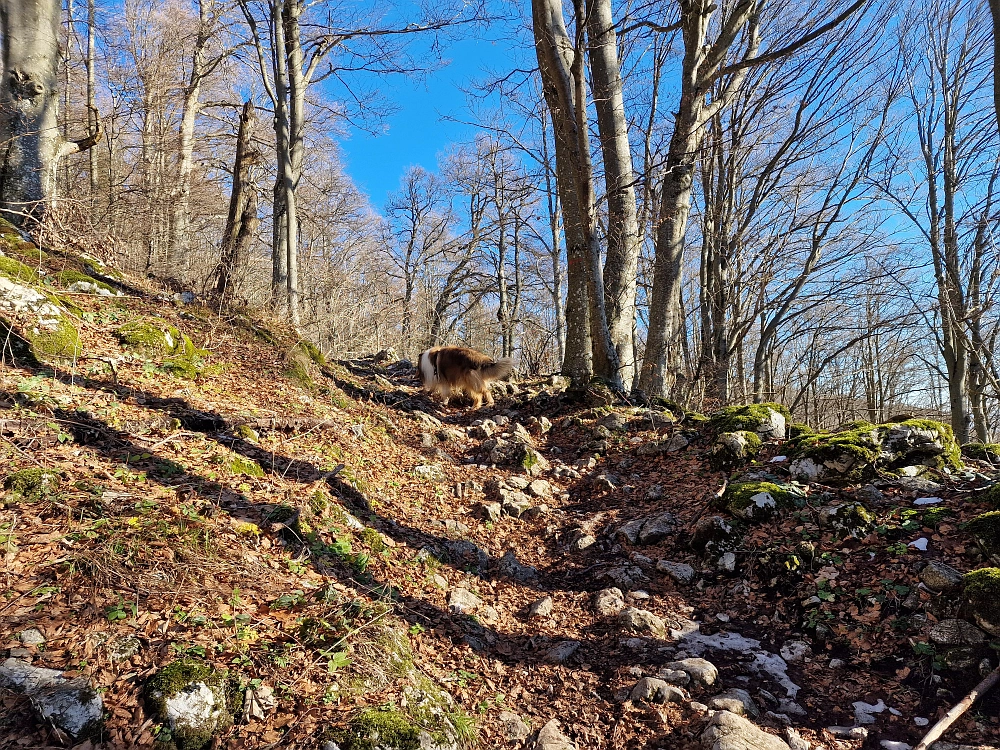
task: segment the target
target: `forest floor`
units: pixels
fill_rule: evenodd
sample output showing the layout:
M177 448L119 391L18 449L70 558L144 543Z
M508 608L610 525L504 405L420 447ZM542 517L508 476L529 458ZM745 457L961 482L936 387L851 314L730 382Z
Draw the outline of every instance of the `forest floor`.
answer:
M914 718L935 720L982 678L976 666L948 670L926 635L940 615L919 578L920 563L932 557L964 571L976 567L974 545L960 525L987 507L974 490L985 482L942 477L945 512L913 515L914 493L887 481L872 504L880 529L862 539L840 540L817 522L817 507L857 496L859 486L807 487L804 508L753 528L743 541L732 573L709 568L689 547L691 524L705 514L725 475L710 470L703 456L712 438L666 413L583 403L546 380L522 382L481 411L441 406L420 392L412 370L373 359L325 363L288 358L296 339L249 317L166 301L151 288L118 299L77 294L83 355L54 365L0 364L0 479L34 467L58 474L58 481L32 500L7 495L1 507L0 631L12 656L91 680L103 694L104 730L81 747L152 747L164 734L144 694L147 680L179 656L201 659L274 696L213 741L223 748L320 748L365 707L404 707L416 674L449 692L448 718L470 746L535 747L512 714L536 731L553 718L578 748L700 748L709 699L725 688L745 688L762 711L754 722L779 736L788 722L815 748L877 747L883 738L915 744L925 731ZM484 418L497 423L497 435L518 433L522 424L550 468L523 492L531 511L490 519L483 505L532 481L519 466L490 466ZM153 316L171 323L204 351L187 378L158 360L125 349L115 333L124 323ZM688 700L659 704L629 699L635 682L678 658L703 653L721 672L714 686L687 685ZM25 696L3 690L0 694L0 749L65 746L34 715ZM993 694L960 719L944 738L952 742L997 744L1000 700ZM595 609L595 593L614 586L624 592L623 604L658 615L666 631L628 633L615 609ZM674 531L647 545L632 544L618 531L626 521L672 513ZM788 657L787 676L798 694L753 667L791 642L807 642L811 650ZM873 715L866 739L836 739L825 728L855 723L854 701L891 708ZM760 642L728 651L694 649L699 638L730 633ZM678 452L644 454L641 446L684 432L691 444ZM816 553L796 570L778 569L768 561L802 550L806 541ZM693 566L694 580L684 585L656 568L661 559ZM19 634L33 627L44 641L27 643ZM906 544L921 535L930 541L926 552ZM760 464L766 463L782 446L767 445ZM790 714L787 697L794 697L802 714ZM613 411L625 418L599 429Z

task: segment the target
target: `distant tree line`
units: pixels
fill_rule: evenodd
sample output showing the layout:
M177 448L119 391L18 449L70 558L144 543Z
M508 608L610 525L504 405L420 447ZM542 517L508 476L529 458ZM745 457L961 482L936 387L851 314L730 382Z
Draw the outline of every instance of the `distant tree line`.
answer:
M224 304L268 308L333 354L347 355L390 347L411 358L424 346L456 341L515 358L522 373L565 372L581 387L598 378L634 400L668 398L703 407L722 403L779 400L813 423L826 427L858 417L881 422L901 410L947 413L960 440L995 438L1000 378L992 356L998 332L997 180L1000 173L991 6L969 0L803 0L780 4L754 0L693 0L613 4L608 0L532 0L515 7L436 0L411 17L390 3L307 3L302 0L66 0L0 0L5 64L0 96L0 201L6 216L138 273L150 274ZM469 82L471 115L481 126L475 140L445 149L435 167L410 167L385 206L373 207L344 171L336 142L349 124L374 128L393 105L378 94L385 77L424 74L440 64L435 51L486 26L505 33L518 66Z

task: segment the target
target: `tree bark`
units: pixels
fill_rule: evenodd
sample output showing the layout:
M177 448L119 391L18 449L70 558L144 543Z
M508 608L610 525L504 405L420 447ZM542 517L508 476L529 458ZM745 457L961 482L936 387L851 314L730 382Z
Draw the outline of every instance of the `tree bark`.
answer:
M607 325L600 254L597 238L593 178L587 125L581 30L577 29L577 40L571 40L566 32L561 0L532 0L534 38L544 94L552 120L556 146L556 172L567 247L567 282L568 290L566 311L567 331L563 370L578 387L586 385L594 374L608 380L614 386L622 388L618 359ZM583 3L577 0L577 18L584 18Z
M640 235L638 224L632 157L628 136L628 125L625 113L616 38L610 0L592 0L588 18L589 54L600 143L603 155L608 212L607 252L604 267L605 301L609 334L617 353L622 381L630 387L634 380L636 360L633 344L633 329L635 321L636 290Z
M233 183L227 219L223 235L221 256L215 290L221 299L231 292L234 273L247 252L259 226L257 190L253 178L253 167L261 161L260 153L254 149L252 141L257 122L252 101L248 100L244 105L240 118L233 172Z

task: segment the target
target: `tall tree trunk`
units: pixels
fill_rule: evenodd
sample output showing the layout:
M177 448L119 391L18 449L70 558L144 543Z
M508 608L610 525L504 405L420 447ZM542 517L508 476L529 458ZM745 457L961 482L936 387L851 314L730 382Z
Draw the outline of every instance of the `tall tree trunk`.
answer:
M96 17L96 5L95 0L88 0L87 43L86 63L87 87L88 132L95 132L97 128L96 85L95 61ZM98 153L94 147L88 150L89 162L89 174L91 199L93 200L98 190L98 163L97 159Z
M221 256L215 290L222 299L231 291L234 273L242 259L246 257L250 244L256 235L259 224L258 211L258 196L252 173L253 168L260 160L260 154L254 149L252 141L257 122L252 101L248 100L244 105L240 118L233 172L233 183L227 219L223 235Z
M630 388L635 375L636 361L633 346L633 330L635 318L637 271L640 236L638 223L632 159L623 99L619 60L610 0L592 0L588 18L589 56L594 92L594 103L604 164L606 193L608 202L608 245L604 268L605 301L609 334L617 353L622 381Z
M567 275L568 289L566 313L567 327L566 346L563 370L579 386L584 386L595 373L620 388L621 384L617 354L607 328L600 251L597 241L592 168L586 117L585 78L583 73L582 30L577 28L577 41L570 40L565 28L561 0L532 0L535 44L545 95L555 134L557 185L562 209L567 249ZM585 17L581 0L577 0L577 18Z
M210 18L213 0L198 0L199 16L198 29L192 54L190 75L184 88L181 119L178 135L178 172L170 206L170 233L167 249L167 273L178 279L185 279L190 263L190 236L189 225L191 180L196 120L201 108L200 100L201 86L206 70L205 56L206 48L211 37Z
M59 58L59 32L61 17L61 3L57 0L4 0L0 5L0 21L3 37L3 78L0 84L0 143L3 149L0 170L0 209L6 218L18 224L24 223L26 217L40 217L46 201L52 193L54 169L62 139L57 126L57 69Z

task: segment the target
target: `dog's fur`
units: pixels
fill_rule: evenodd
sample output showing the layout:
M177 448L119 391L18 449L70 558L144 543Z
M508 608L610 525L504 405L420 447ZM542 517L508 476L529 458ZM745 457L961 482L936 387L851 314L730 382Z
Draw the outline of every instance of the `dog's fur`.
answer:
M507 377L513 370L512 360L508 358L496 360L483 353L467 347L434 347L421 353L418 362L418 373L425 391L438 394L446 407L452 392L464 392L473 400L474 408L480 408L484 400L491 406L494 402L490 389L490 382Z

